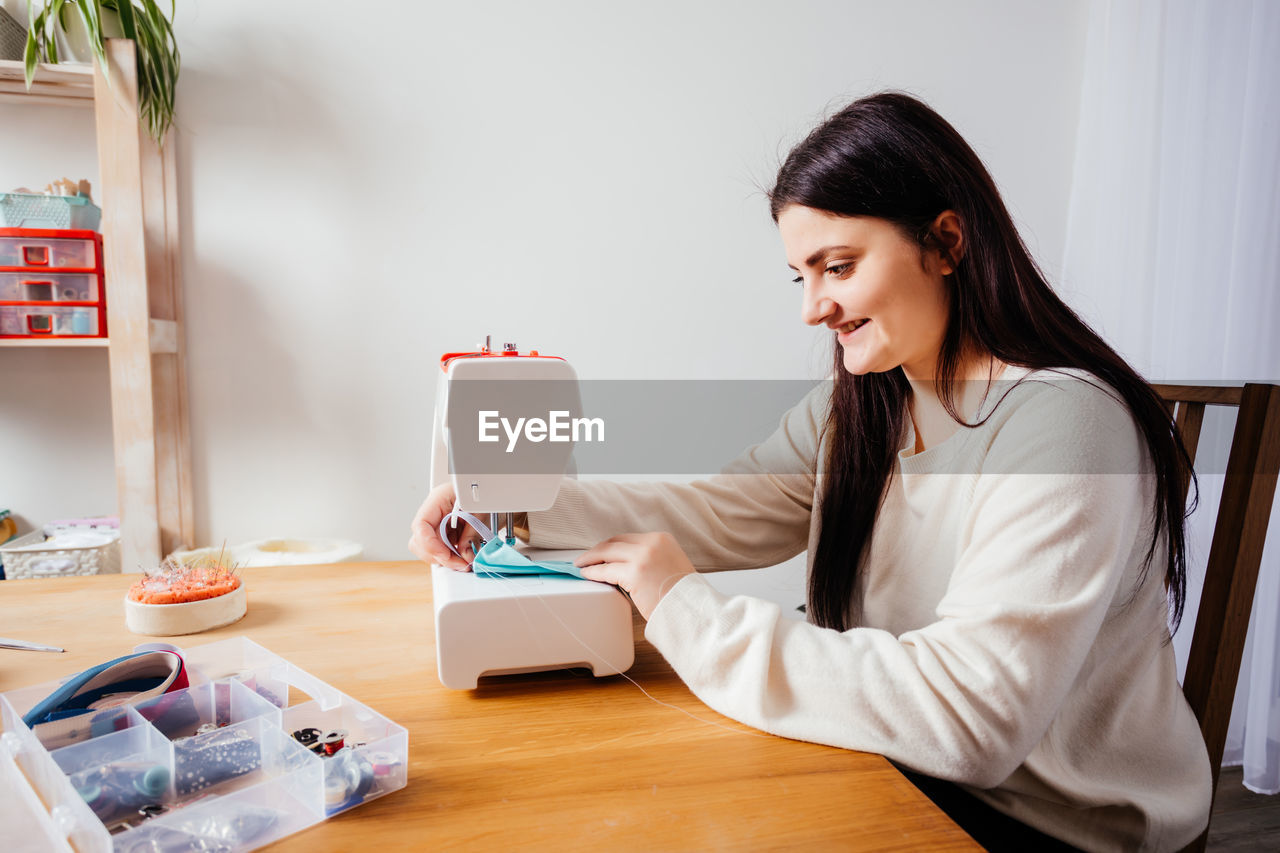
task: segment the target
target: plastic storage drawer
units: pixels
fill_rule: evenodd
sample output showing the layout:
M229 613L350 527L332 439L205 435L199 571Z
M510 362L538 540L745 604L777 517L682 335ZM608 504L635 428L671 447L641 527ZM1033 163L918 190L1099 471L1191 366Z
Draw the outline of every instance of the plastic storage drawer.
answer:
M0 272L0 302L80 302L95 303L99 298L98 277L93 273L19 272Z
M95 306L73 307L14 305L0 305L0 337L39 337L46 336L69 337L102 337L99 310Z
M31 270L53 269L97 271L101 269L100 235L90 231L69 231L34 229L0 229L0 268Z
M44 743L21 720L22 715L58 687L58 681L0 694L0 714L5 730L0 739L0 753L8 753L49 811L36 808L28 818L41 832L84 852L179 850L252 850L407 785L408 735L405 729L244 637L182 650L191 686L135 705L105 709L85 716L85 739L70 744ZM306 728L346 730L346 748L322 758L290 734ZM0 789L0 798L20 803L27 792Z

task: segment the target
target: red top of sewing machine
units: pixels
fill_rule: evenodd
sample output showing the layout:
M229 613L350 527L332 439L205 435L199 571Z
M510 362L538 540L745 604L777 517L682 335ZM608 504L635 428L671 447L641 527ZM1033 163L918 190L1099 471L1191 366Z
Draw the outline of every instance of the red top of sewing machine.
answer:
M448 363L452 360L458 358L487 358L520 357L542 358L560 360L565 360L561 357L555 356L542 355L536 350L532 350L522 356L518 351L514 350L499 352L494 352L490 350L467 352L450 352L441 356L441 370L447 370Z

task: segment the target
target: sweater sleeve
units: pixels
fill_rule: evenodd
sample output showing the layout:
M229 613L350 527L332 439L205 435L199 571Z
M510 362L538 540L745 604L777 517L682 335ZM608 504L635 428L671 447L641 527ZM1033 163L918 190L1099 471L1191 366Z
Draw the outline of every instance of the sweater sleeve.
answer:
M1093 391L1082 407L1079 395L1049 389L1032 405L1020 406L992 439L965 515L965 540L956 565L941 567L952 577L931 624L898 636L866 626L840 632L784 618L776 604L748 597L725 597L695 574L683 579L658 603L645 633L699 698L721 713L777 735L882 754L928 774L982 788L995 787L1019 766L1043 736L1075 681L1114 598L1128 598L1120 579L1148 545L1150 485L1134 465L1146 455L1127 411ZM1154 565L1148 582L1161 582Z
M612 536L628 533L665 531L672 534L695 566L705 571L767 567L789 559L805 549L808 539L820 435L830 398L830 383L821 383L782 417L779 427L767 440L743 452L717 476L687 484L649 482L625 483L565 479L553 508L529 514L530 544L555 549L586 548Z

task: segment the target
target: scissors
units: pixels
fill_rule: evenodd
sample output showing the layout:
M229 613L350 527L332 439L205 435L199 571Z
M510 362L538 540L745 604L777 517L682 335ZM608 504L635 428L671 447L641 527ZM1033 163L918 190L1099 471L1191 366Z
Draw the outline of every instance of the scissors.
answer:
M0 637L0 648L7 648L23 650L54 652L63 653L64 649L52 646L12 639Z

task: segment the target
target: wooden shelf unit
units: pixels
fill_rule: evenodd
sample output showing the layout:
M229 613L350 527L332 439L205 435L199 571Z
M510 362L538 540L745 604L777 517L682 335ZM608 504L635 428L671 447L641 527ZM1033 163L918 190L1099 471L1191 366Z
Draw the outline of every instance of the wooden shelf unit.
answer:
M109 346L109 341L105 338L61 339L47 339L34 338L30 340L18 339L0 339L0 348L24 347L29 348L105 348Z
M0 59L0 103L42 103L66 106L94 107L94 67L90 65L56 65L40 64L30 92L26 88L22 62Z
M0 61L0 103L35 103L94 108L99 163L109 340L0 341L0 347L104 346L108 349L114 449L124 569L130 571L157 565L165 553L194 544L194 520L181 291L175 135L171 130L162 148L150 138L139 120L134 42L115 38L106 45L111 74L110 85L96 65L41 65L31 92L27 92L20 62Z

